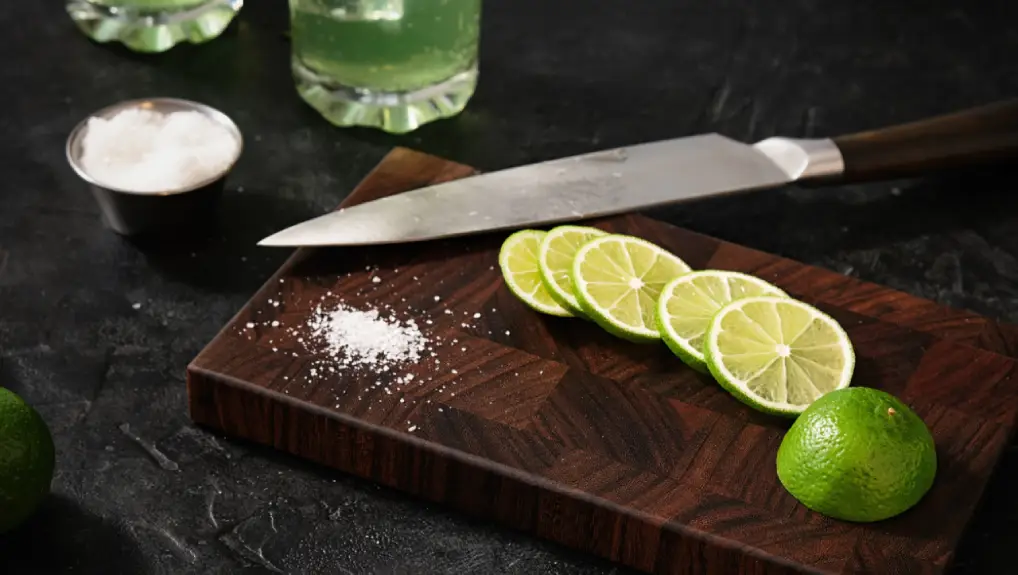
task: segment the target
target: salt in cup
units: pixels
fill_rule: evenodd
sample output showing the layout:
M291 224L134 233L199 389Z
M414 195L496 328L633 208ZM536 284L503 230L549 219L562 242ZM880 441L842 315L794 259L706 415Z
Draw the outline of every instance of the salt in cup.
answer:
M227 177L242 153L243 139L240 130L230 118L218 110L197 102L172 98L152 98L126 101L101 109L83 120L71 131L66 146L66 156L72 168L88 185L100 208L104 223L115 232L127 236L199 228L213 221L213 216L217 213ZM164 114L187 111L198 112L228 132L236 141L236 152L225 167L217 173L190 185L154 190L129 189L101 181L82 164L83 144L92 118L111 118L128 109L148 110Z

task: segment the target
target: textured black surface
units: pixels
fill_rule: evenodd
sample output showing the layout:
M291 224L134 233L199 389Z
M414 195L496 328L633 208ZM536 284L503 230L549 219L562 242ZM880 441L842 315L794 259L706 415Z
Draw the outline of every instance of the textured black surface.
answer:
M253 0L228 34L212 43L148 57L91 44L74 29L57 0L9 2L0 14L0 49L7 59L0 69L0 168L0 382L36 404L55 432L59 460L53 498L29 525L0 539L0 571L15 573L612 573L613 567L455 516L385 490L196 429L185 415L184 367L287 255L254 247L255 239L330 208L396 143L490 169L600 148L712 130L750 141L772 135L831 135L916 118L1018 94L1018 10L1006 2L789 3L541 0L486 3L480 90L463 116L400 138L330 127L296 97L288 74L285 2ZM909 182L824 190L795 189L687 206L670 214L672 221L712 235L826 267L1011 322L1018 322L1018 177L1001 170ZM63 161L63 141L74 124L94 110L121 99L153 95L195 98L227 111L244 130L248 146L225 195L223 226L203 239L155 245L129 243L102 228L93 201ZM1018 450L1011 448L959 556L958 573L1009 572L1018 528L1018 499L1009 485L1018 474Z

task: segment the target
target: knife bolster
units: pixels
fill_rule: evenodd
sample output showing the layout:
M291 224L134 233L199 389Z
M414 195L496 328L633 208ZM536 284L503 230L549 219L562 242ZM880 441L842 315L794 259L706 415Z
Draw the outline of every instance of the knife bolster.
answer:
M841 152L831 139L796 139L780 137L772 137L756 143L753 147L774 162L793 181L825 179L840 176L844 170L844 163Z

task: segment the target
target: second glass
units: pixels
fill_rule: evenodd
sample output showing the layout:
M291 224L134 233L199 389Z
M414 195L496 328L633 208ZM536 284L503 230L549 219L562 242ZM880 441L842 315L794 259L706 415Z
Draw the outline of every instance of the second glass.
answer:
M371 126L395 133L409 132L430 121L455 115L462 111L474 92L477 80L477 63L480 26L481 0L290 0L293 74L300 96L331 122L340 126Z
M162 52L181 42L201 43L217 37L226 29L243 5L243 0L68 0L66 7L72 19L87 36L98 42L120 41L131 49L140 52Z

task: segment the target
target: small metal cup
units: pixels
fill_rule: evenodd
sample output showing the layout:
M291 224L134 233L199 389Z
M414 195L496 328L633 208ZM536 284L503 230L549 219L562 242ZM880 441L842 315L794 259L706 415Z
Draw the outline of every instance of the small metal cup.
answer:
M87 183L100 208L104 223L117 233L128 236L200 227L211 222L218 209L226 179L242 152L243 142L240 130L230 118L214 108L192 101L170 98L152 98L120 102L98 111L78 124L71 133L66 143L66 156L73 170ZM237 154L223 172L192 187L154 192L141 192L110 187L96 180L81 166L82 144L87 128L88 119L92 117L108 118L128 108L148 109L164 113L179 111L198 111L229 130L238 142Z

